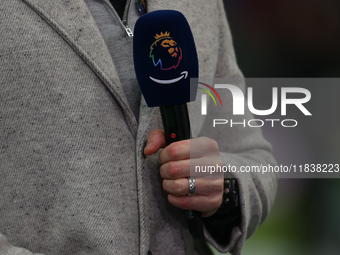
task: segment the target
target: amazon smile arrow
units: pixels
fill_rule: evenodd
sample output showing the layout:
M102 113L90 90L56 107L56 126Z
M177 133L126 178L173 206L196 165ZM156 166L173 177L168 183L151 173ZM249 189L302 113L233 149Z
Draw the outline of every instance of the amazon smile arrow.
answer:
M156 83L168 85L166 84L172 84L177 82L183 79L184 78L185 80L188 76L188 71L183 71L181 74L181 76L177 78L168 80L164 80L156 79L150 76L149 77L152 81L156 82Z

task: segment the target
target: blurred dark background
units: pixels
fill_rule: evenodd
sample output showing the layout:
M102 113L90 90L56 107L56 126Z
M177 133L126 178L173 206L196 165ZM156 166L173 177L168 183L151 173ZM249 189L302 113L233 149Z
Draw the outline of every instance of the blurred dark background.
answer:
M246 78L267 78L271 77L284 78L340 78L340 0L296 0L292 1L276 0L225 0L225 5L227 16L232 33L238 63ZM312 255L316 254L335 255L340 254L340 184L339 179L312 179L281 179L276 200L270 215L266 221L246 243L242 254L249 255ZM263 132L265 137L272 143L275 156L279 164L287 165L291 164L322 163L340 163L340 115L339 111L340 79L338 84L329 87L315 86L305 87L312 92L312 98L308 106L314 116L300 120L298 127L291 129L264 127ZM268 91L263 88L263 95L268 95Z
M296 0L292 1L276 0L224 0L229 23L233 34L234 45L237 55L238 62L243 72L246 77L339 77L340 71L340 53L339 46L340 24L340 1L336 0Z

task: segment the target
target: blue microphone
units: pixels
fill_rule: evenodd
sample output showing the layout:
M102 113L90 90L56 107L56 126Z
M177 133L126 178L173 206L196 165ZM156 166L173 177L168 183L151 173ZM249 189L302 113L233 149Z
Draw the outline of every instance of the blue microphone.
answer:
M173 142L191 138L191 131L187 106L187 102L195 101L197 92L197 82L190 82L192 78L198 79L198 61L196 49L192 33L188 23L183 14L177 11L169 10L161 10L148 13L140 17L135 24L133 46L134 63L136 75L139 85L146 102L149 107L160 107L164 129L165 138L168 145ZM199 212L187 210L186 215L189 230L194 238L203 238L203 223Z

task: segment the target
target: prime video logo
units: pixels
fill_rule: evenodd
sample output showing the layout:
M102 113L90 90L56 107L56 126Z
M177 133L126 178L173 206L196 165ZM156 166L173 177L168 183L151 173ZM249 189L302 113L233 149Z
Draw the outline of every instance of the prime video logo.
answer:
M303 104L307 103L311 99L311 95L310 91L304 88L292 87L281 87L281 116L286 116L287 112L287 105L294 105L306 116L310 116L312 115ZM278 121L284 127L296 127L298 124L297 120L293 119L286 119L282 120L278 119L253 119L240 121L236 122L231 119L230 120L224 119L213 119L213 127L220 125L230 125L230 127L238 125L253 127L262 127L266 122L270 123L273 128ZM209 88L213 91L220 101L222 107L222 102L215 89L228 89L231 93L233 100L233 115L245 115L245 97L242 90L237 86L229 84L215 84L214 89ZM267 116L273 114L277 110L278 104L278 87L272 87L272 104L270 108L265 110L259 110L254 107L253 102L253 88L249 87L247 90L247 104L249 111L255 115L262 116ZM207 94L202 94L201 99L201 115L207 115ZM288 98L288 93L302 94L303 98ZM213 95L208 93L213 99L216 105L217 105ZM207 84L199 83L205 85Z

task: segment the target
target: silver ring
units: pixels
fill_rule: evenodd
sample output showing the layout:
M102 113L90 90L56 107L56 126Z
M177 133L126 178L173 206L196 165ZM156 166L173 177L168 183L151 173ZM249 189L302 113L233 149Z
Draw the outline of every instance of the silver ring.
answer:
M191 197L189 196L194 196L196 192L196 182L194 178L188 178L189 184L189 192L188 196Z

